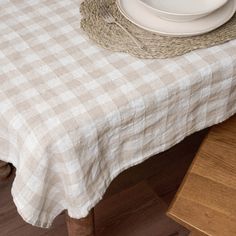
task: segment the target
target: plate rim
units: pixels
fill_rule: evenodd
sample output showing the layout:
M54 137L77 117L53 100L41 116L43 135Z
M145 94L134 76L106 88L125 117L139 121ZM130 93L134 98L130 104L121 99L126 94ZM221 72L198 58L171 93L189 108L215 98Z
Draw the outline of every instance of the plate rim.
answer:
M138 24L140 23L135 22L135 19L134 19L130 16L128 14L122 7L121 1L125 1L123 0L116 0L116 4L120 12L124 17L137 26L150 32L157 33L164 36L182 37L186 37L195 36L207 33L214 30L215 29L219 28L222 25L229 21L234 15L236 11L236 0L228 0L226 4L233 4L234 6L232 9L232 13L220 23L216 26L200 31L192 32L184 32L180 33L174 32L164 32L160 30L152 29L145 26ZM154 16L164 21L168 22L168 20L161 19L160 17L156 16ZM187 23L192 23L199 20L200 19L197 19ZM206 18L209 17L210 13L209 15L208 15L202 18ZM182 24L182 22L174 22L177 23ZM212 13L210 14L214 14L217 10ZM220 9L219 7L218 11ZM152 12L148 13L151 14L151 13Z

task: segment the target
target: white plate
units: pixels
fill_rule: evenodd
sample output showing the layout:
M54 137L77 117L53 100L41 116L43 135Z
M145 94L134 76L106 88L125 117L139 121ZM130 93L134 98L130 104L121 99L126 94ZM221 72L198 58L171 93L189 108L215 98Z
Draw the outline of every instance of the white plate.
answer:
M165 20L160 18L156 15L147 10L139 1L135 0L117 0L117 5L121 13L130 21L140 27L153 32L165 35L174 36L190 36L199 35L213 30L219 27L231 19L235 12L236 8L236 0L230 0L222 7L215 11L211 14L199 19L189 22L173 22Z
M174 21L189 21L197 19L207 15L221 7L229 0L137 0L139 1L147 8L155 14L162 18Z

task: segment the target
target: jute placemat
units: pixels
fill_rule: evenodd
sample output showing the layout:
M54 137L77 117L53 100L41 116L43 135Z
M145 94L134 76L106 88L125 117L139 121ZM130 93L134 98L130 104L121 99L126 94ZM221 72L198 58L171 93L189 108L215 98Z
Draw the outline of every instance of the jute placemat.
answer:
M182 38L159 35L140 28L135 25L126 19L119 11L115 0L85 0L81 5L80 11L82 15L81 26L90 38L102 47L117 52L125 52L139 58L168 58L184 54L193 50L212 46L223 43L236 38L236 15L228 22L219 28L211 32L202 35ZM99 10L102 1L104 2L113 16L141 42L146 46L146 50L139 49L127 35L127 34L116 25L106 23L102 17Z

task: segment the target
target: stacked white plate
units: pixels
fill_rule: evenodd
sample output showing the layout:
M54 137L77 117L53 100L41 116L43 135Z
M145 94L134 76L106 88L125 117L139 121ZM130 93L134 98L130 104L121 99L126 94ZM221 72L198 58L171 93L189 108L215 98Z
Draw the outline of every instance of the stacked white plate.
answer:
M236 9L236 0L117 0L117 4L120 11L128 20L140 27L153 32L165 35L174 36L190 36L199 35L214 30L230 20L235 13Z

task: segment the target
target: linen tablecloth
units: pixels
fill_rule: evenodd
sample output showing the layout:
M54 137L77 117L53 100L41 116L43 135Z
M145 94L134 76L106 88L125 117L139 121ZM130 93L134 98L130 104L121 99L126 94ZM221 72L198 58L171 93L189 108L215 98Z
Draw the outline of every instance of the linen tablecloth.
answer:
M49 227L56 216L66 208L70 216L76 218L85 217L90 209L101 199L108 185L121 171L171 147L190 134L223 121L236 112L236 41L231 41L222 45L189 53L183 56L164 60L140 60L125 54L109 52L96 46L81 30L79 24L79 1L70 0L60 1L33 0L23 1L11 0L0 0L0 159L12 163L16 168L16 175L12 189L12 194L19 213L26 222L42 227Z

